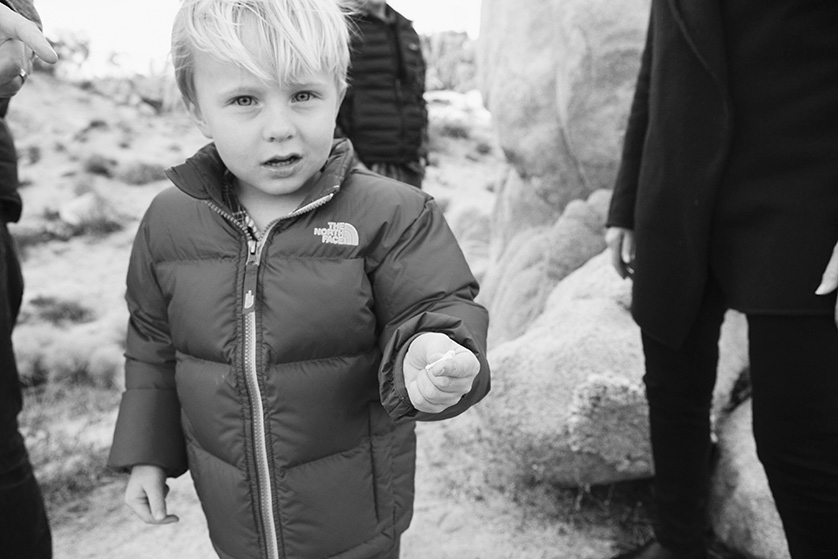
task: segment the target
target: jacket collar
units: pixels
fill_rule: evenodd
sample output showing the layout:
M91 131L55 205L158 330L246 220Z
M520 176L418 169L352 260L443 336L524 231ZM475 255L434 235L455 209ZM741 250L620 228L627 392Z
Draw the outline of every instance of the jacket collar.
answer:
M691 48L705 67L713 76L723 89L727 81L727 62L724 49L722 30L722 20L720 4L715 0L667 0L674 17Z
M190 196L199 200L211 201L223 208L227 206L224 202L224 183L227 170L218 153L214 143L209 143L183 163L165 170L165 174L175 186ZM300 206L305 206L317 200L336 193L356 162L353 148L349 139L338 139L333 142L331 153L315 186Z

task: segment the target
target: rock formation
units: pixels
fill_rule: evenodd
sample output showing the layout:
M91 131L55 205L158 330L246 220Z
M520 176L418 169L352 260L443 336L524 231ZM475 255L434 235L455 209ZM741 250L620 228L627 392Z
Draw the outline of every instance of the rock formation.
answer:
M482 279L481 302L490 309L490 362L493 368L493 387L489 397L475 409L506 477L566 485L598 484L653 475L642 382L643 366L639 332L630 315L630 282L621 280L611 268L602 238L609 195L619 161L624 130L643 47L650 2L623 0L483 0L481 30L477 53L480 88L510 169L496 190L487 263ZM725 322L720 347L719 379L714 393L713 416L719 429L721 458L714 482L713 525L725 543L758 559L784 559L784 540L766 484L754 477L759 469L750 441L746 383L748 362L746 320L732 311Z

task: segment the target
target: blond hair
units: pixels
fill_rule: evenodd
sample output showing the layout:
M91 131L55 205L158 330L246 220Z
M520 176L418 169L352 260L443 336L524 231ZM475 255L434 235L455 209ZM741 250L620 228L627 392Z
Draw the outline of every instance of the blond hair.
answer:
M346 87L346 76L349 63L349 26L344 2L333 0L184 0L175 18L172 34L172 58L177 84L186 102L195 106L196 98L194 88L194 51L201 51L222 62L236 64L268 83L289 83L302 76L320 72L333 75L340 91Z

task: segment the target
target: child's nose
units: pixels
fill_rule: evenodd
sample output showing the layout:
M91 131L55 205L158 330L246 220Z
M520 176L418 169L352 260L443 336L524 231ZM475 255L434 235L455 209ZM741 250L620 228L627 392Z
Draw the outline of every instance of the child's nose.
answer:
M294 132L294 126L292 116L289 109L279 104L273 104L266 109L265 114L265 119L263 127L263 136L264 140L271 142L283 141L293 136Z

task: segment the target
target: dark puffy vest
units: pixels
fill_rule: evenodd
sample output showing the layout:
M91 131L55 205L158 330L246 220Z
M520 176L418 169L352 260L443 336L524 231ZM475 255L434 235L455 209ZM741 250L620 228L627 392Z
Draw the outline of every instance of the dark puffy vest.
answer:
M388 7L389 23L371 16L362 15L355 19L358 33L353 37L348 90L338 116L339 133L349 138L361 160L366 164L383 162L392 163L404 163L419 160L422 155L423 141L427 124L427 114L424 97L426 66L422 55L420 39L408 20Z

